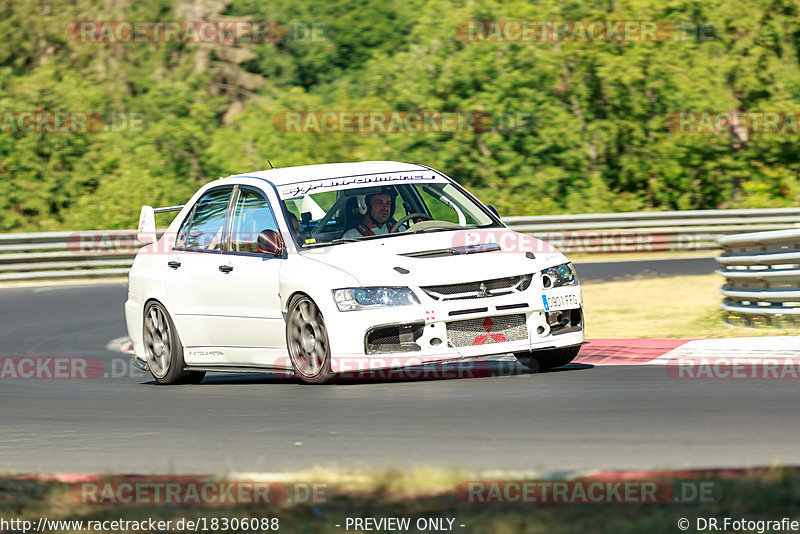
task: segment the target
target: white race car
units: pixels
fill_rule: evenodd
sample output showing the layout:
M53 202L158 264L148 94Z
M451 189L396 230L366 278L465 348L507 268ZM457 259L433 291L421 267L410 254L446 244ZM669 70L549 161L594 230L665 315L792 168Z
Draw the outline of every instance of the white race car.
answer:
M186 205L155 209L143 205L137 238L146 245L139 251L131 268L125 314L136 366L149 370L160 384L199 382L207 371L282 373L320 384L341 373L415 366L436 362L457 362L512 352L523 365L539 371L572 362L584 340L581 290L574 269L560 252L536 238L508 230L492 207L484 205L448 176L422 165L393 162L359 162L272 169L220 178L200 188ZM162 236L157 239L154 212L180 211Z

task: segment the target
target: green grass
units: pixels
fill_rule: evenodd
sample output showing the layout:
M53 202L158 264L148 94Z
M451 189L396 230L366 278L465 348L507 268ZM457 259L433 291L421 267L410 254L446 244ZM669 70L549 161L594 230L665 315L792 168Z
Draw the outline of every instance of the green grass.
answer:
M716 275L640 279L586 284L582 286L587 338L717 338L787 335L800 337L800 328L778 328L774 327L752 328L735 327L725 323L725 314L720 307L722 296L719 290L725 279Z
M735 478L699 473L691 480L711 482L715 487L713 499L705 503L632 504L473 504L460 501L454 491L458 482L477 479L462 472L424 469L413 472L375 472L357 475L308 474L299 478L329 484L326 502L275 505L200 506L194 505L75 505L69 496L69 484L52 481L17 480L9 477L0 477L0 517L35 521L39 518L83 520L141 520L149 518L176 521L182 518L219 518L278 517L281 533L342 533L346 517L437 517L454 518L455 532L496 534L509 533L633 532L678 533L677 520L687 517L694 526L696 517L723 517L777 520L783 517L796 519L800 508L800 475L794 470L776 468L751 471ZM62 530L59 534L72 534L75 530ZM677 484L679 480L665 479L668 483Z

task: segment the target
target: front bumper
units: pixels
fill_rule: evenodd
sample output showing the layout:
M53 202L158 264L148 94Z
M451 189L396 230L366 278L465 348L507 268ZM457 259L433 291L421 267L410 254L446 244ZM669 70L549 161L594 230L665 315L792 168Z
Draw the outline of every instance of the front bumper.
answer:
M584 341L582 299L579 285L542 291L534 287L516 294L464 300L441 301L425 298L417 288L412 288L421 298L422 304L365 311L338 312L326 317L332 356L332 371L347 372L396 368L431 363L455 362L489 356L579 345ZM562 293L577 297L570 300L572 308L545 310L542 297L545 293L550 297Z

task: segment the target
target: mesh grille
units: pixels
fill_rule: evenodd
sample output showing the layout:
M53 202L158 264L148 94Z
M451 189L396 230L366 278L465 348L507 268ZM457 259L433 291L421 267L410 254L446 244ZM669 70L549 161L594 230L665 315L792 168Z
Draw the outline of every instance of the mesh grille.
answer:
M478 298L505 295L515 291L521 291L527 288L529 284L530 275L523 275L489 280L443 285L425 286L421 288L424 291L431 297L437 300L452 300ZM492 294L486 294L486 292L492 292Z
M490 344L527 339L528 335L524 314L480 318L447 322L447 334L450 341L456 347Z
M369 343L373 345L386 345L388 344L395 345L400 343L399 336L395 328L394 335L387 330L381 330L380 333L385 335L374 335L369 337Z

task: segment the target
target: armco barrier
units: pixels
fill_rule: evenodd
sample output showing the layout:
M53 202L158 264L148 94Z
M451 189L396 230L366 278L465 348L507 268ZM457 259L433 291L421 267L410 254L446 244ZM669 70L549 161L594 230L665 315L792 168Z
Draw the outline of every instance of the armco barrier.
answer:
M544 239L566 253L618 253L670 251L704 251L710 254L719 250L717 239L721 236L749 231L800 228L800 208L778 208L747 210L706 210L663 212L644 212L516 217L503 219L511 229ZM135 238L136 230L113 230L109 231L0 234L0 281L117 276L126 276L139 245Z
M800 326L800 229L739 234L722 237L718 241L724 252L716 260L724 266L716 272L725 277L726 283L720 290L724 296L722 307L727 313L726 320L732 324L744 326Z
M57 232L0 234L0 281L119 276L127 275L136 252L141 245L135 240L136 230L114 230L93 232Z
M612 253L674 251L703 251L714 252L719 250L717 239L721 236L751 231L763 231L800 227L800 208L775 208L771 209L701 210L663 212L644 212L510 217L503 219L512 229L541 238L566 253Z

